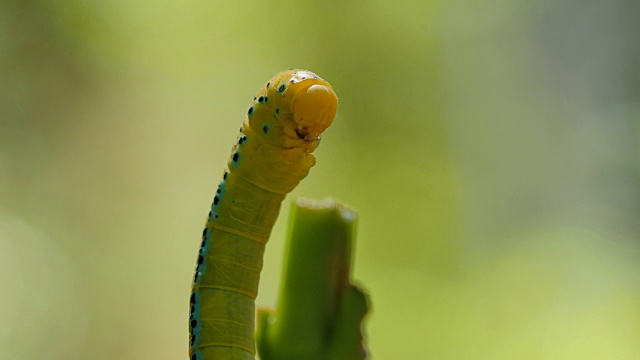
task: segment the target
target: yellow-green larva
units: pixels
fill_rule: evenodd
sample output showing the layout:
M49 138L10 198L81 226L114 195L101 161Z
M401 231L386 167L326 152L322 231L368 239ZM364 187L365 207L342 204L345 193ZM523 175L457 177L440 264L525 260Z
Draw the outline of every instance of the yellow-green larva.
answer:
M315 163L313 152L319 144L320 136L333 121L337 108L337 98L330 84L310 71L293 69L276 75L262 87L251 103L221 181L216 191L204 230L191 292L189 325L190 335L190 360L220 360L255 359L255 305L264 249L284 197L304 178Z

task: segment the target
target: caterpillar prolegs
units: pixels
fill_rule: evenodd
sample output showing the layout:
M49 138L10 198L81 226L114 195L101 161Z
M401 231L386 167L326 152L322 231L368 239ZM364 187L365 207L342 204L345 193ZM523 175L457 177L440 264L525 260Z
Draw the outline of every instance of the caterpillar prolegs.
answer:
M189 355L191 360L208 360L255 359L255 305L264 249L284 198L304 178L315 163L313 152L319 144L320 136L332 123L337 109L337 98L330 84L310 71L293 69L277 74L261 88L251 103L221 181L216 191L202 236L190 300L190 346Z

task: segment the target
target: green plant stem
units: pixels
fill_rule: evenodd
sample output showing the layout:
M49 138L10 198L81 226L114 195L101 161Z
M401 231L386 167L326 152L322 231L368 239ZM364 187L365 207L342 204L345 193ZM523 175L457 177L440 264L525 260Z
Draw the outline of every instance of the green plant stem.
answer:
M298 199L292 211L281 289L275 313L264 310L259 310L257 344L261 360L296 360L305 359L348 360L363 359L367 356L362 343L360 324L367 311L367 302L365 294L349 282L356 218L356 212L331 200L316 201Z

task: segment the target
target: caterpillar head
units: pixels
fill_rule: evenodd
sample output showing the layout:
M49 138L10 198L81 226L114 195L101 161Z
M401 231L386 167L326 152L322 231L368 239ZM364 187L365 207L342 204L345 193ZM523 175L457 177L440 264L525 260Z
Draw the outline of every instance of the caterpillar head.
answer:
M330 84L312 72L304 70L294 69L279 73L270 80L257 94L248 113L248 120L249 126L252 130L261 134L269 142L275 145L286 148L301 146L310 143L317 144L321 134L331 125L336 114L338 99Z
M294 92L292 104L294 120L297 125L296 130L296 134L301 138L307 140L317 139L332 123L337 110L337 97L330 85L313 73L306 71L294 73L290 82Z

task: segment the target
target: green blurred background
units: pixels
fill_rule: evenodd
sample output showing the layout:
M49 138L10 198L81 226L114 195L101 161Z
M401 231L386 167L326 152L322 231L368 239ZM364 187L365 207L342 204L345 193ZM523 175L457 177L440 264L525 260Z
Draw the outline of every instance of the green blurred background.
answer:
M0 359L187 359L188 297L202 226L220 175L251 97L275 72L292 67L308 68L330 81L341 99L337 118L317 152L318 164L291 196L334 197L357 209L360 215L354 276L370 292L374 309L367 322L368 343L374 359L638 359L640 349L640 51L637 1L377 1L98 1L3 0L0 9ZM278 289L288 201L268 246L258 304L273 307Z

